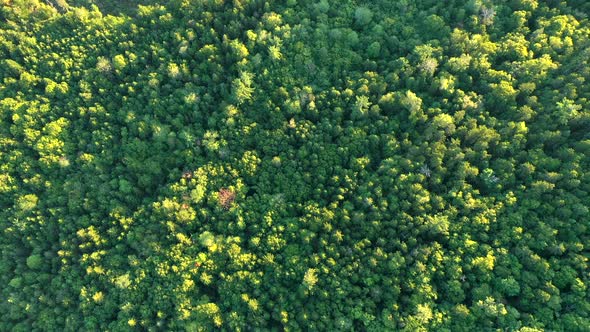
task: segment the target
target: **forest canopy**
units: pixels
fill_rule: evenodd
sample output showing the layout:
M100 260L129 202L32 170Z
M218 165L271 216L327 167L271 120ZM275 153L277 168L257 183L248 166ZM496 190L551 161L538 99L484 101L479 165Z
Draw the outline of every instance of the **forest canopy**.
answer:
M0 0L0 296L0 331L317 331L590 331L590 2L583 0L415 0L318 0L173 0L167 1L61 0Z

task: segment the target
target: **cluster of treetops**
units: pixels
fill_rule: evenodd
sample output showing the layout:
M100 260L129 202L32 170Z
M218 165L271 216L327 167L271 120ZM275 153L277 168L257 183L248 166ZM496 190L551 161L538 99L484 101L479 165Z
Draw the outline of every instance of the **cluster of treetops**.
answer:
M0 331L356 331L590 331L590 3L585 0L276 0L174 0L137 6L137 2L122 1L127 11L109 13L119 1L0 0Z

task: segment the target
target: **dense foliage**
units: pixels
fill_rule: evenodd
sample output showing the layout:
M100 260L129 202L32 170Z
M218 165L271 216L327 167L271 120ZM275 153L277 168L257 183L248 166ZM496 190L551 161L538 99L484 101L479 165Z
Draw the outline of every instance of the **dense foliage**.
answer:
M116 1L0 0L0 331L201 331L300 330L353 331L590 331L590 63L590 4L584 0L390 0L372 1L318 0L178 0L142 5L126 13L111 11Z

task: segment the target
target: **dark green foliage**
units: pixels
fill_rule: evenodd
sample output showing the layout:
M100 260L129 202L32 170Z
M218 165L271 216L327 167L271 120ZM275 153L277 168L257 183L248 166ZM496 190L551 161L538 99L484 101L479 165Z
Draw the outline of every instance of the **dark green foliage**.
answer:
M588 331L590 327L589 255L590 237L590 11L585 1L489 0L458 1L208 0L136 1L0 0L0 263L0 331L317 331Z

